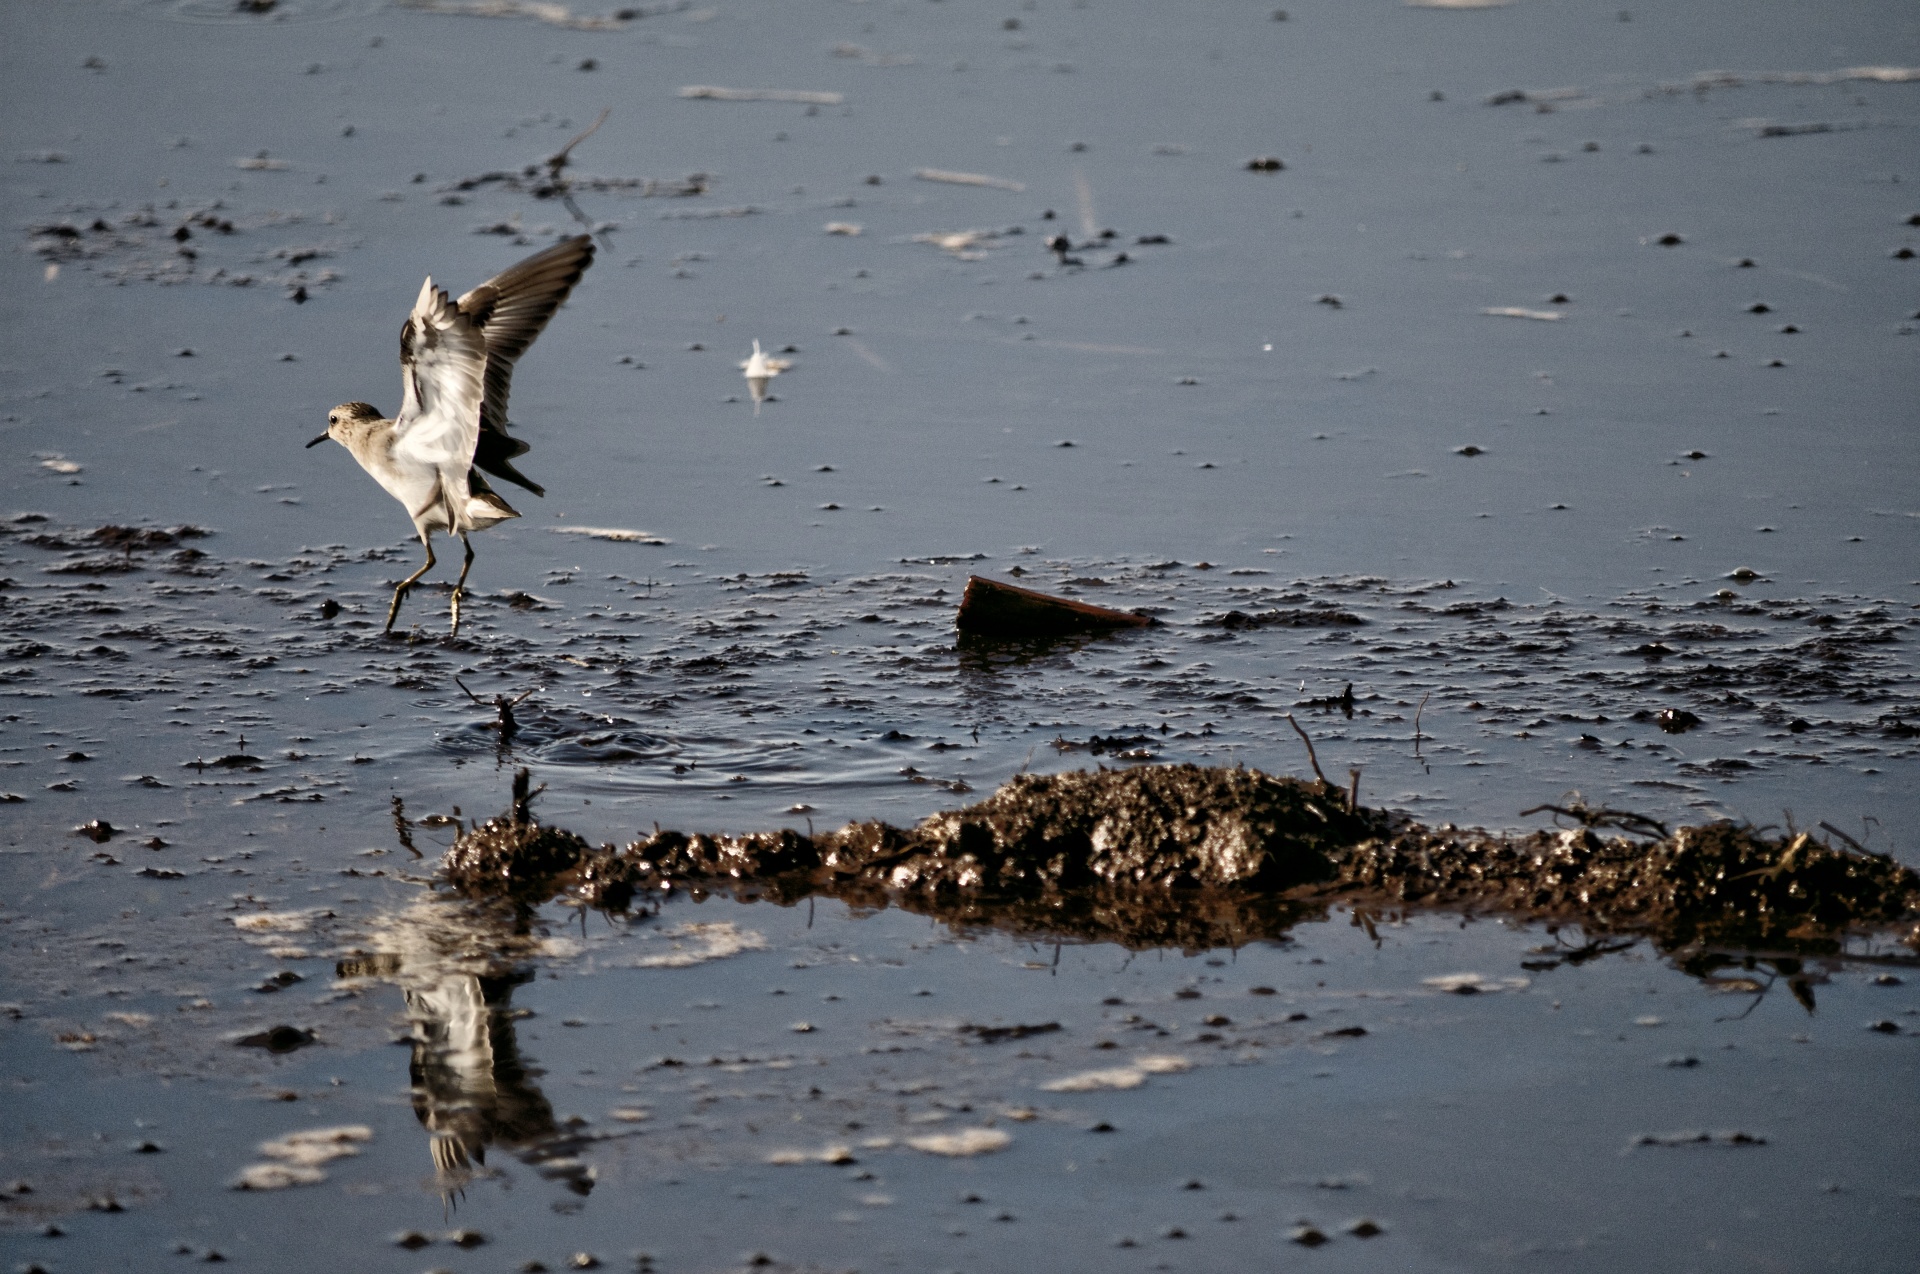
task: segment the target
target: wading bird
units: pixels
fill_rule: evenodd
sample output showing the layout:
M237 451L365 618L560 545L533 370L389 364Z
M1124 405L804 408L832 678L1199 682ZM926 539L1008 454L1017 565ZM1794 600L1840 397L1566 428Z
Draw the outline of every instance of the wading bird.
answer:
M565 240L513 266L454 301L428 277L401 332L402 407L392 420L366 402L347 402L329 411L327 431L306 445L312 447L331 438L346 447L363 469L406 507L428 556L424 565L395 588L384 628L390 633L404 596L436 563L430 536L435 530L458 536L466 552L451 600L451 632L458 633L462 592L475 554L467 535L520 515L490 488L481 471L544 495L543 488L520 473L511 462L530 448L508 433L507 403L513 369L592 262L595 245L583 234Z
M771 379L792 367L792 363L788 360L770 357L761 351L759 340L753 340L753 351L750 357L739 364L748 383L756 417L759 413L760 407L767 396L767 387Z

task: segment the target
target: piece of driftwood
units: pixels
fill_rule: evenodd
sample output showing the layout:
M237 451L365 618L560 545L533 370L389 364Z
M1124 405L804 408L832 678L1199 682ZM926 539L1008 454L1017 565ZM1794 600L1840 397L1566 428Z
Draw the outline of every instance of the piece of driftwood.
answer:
M1111 631L1115 629L1151 626L1155 621L1149 616L1105 608L1070 599L1061 598L973 575L968 581L956 618L956 628L965 633L1000 639L1019 639Z

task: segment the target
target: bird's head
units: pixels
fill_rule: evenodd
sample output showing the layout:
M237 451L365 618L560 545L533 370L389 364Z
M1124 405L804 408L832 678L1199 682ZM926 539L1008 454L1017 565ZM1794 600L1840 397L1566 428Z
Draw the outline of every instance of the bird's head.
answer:
M345 445L359 426L382 419L378 409L369 404L355 401L339 405L328 413L328 429L305 445L309 448L316 446L330 438Z

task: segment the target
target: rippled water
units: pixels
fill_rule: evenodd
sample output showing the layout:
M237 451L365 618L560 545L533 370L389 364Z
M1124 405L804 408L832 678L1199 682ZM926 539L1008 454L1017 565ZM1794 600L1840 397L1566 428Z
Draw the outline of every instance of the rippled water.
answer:
M15 8L0 16L7 143L6 357L0 360L0 786L4 804L0 1250L21 1266L127 1268L220 1255L284 1269L560 1268L582 1251L615 1268L945 1269L1340 1268L1902 1267L1919 1205L1908 1172L1919 973L1879 959L1757 957L1702 982L1648 950L1455 916L1325 914L1242 951L1140 952L941 927L912 914L678 899L652 915L490 914L433 897L432 857L530 766L544 817L592 839L914 817L979 797L1018 770L1192 760L1306 773L1290 712L1366 803L1499 828L1568 791L1663 819L1819 825L1916 864L1914 274L1910 155L1920 31L1902 6L1520 4L1461 13L1390 4L1178 11L1115 3L650 6L277 4L263 13L198 2ZM390 587L420 560L399 510L336 449L299 450L336 401L396 403L393 334L425 273L459 291L580 223L601 235L598 262L515 378L514 419L548 497L480 537L466 627L445 639L445 589L416 590L393 638L379 632ZM951 616L970 573L1156 615L1159 626L1113 639L1012 650L957 642ZM795 362L756 417L736 366L755 338ZM571 208L524 174L613 107L573 154ZM682 97L685 86L841 95L838 104ZM998 186L916 179L919 169L982 174Z

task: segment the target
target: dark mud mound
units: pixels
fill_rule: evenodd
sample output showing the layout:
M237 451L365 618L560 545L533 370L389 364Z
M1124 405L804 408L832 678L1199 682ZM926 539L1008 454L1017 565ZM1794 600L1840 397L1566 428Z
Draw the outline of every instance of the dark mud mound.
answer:
M541 825L531 815L531 802L543 788L529 790L530 774L523 768L515 774L512 806L508 812L477 825L459 836L443 860L443 872L465 892L476 897L543 900L554 892L558 879L575 871L592 852L587 842L571 832Z
M1408 904L1473 908L1579 921L1592 932L1645 932L1667 949L1700 944L1795 949L1823 949L1848 932L1886 928L1920 919L1920 877L1890 858L1835 848L1805 833L1774 837L1731 822L1717 822L1658 837L1602 836L1591 826L1539 832L1522 839L1406 828L1392 838L1355 845L1341 858L1336 888Z
M526 813L525 771L516 780L515 812L460 837L442 864L446 881L470 896L539 900L566 889L596 906L623 910L639 895L685 889L788 904L822 893L862 907L899 906L955 924L1145 947L1212 948L1276 938L1338 899L1369 908L1429 907L1494 912L1579 924L1590 932L1645 935L1667 950L1708 945L1796 951L1834 951L1847 934L1905 927L1904 941L1920 946L1920 876L1887 857L1835 847L1801 832L1782 836L1726 822L1672 831L1629 815L1575 808L1561 812L1582 825L1516 837L1425 826L1383 812L1351 809L1336 788L1247 770L1179 765L1015 777L984 802L931 816L910 830L870 821L811 838L791 830L733 836L660 831L625 848L592 850L571 834L538 827Z
M982 803L929 817L913 833L914 852L891 868L888 879L897 888L1030 892L1036 888L1070 888L1099 884L1159 890L1217 887L1274 890L1327 878L1338 848L1382 827L1346 811L1344 799L1319 787L1242 768L1207 768L1189 764L1044 775L1017 775Z

